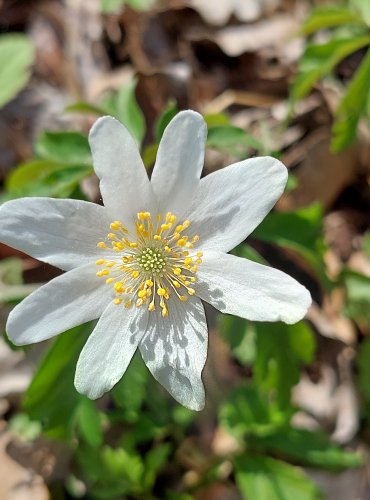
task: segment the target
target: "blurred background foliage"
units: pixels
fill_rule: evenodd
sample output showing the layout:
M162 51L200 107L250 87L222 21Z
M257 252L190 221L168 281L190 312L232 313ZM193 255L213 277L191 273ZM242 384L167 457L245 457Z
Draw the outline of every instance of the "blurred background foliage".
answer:
M141 149L149 174L164 128L179 109L193 108L203 113L209 127L205 174L251 155L275 155L290 168L286 194L249 239L235 250L236 255L281 268L310 288L314 301L306 319L295 325L252 323L207 309L210 332L209 354L204 376L207 395L206 409L199 414L180 407L152 378L138 355L113 391L95 403L78 394L72 385L77 357L94 324L80 326L45 344L21 349L11 346L5 334L6 317L12 306L60 271L0 245L0 327L4 334L0 344L0 499L30 498L153 499L180 500L201 499L295 500L369 498L370 352L370 134L370 4L368 0L329 1L289 0L220 0L216 3L197 0L5 1L0 2L0 160L1 202L22 196L71 197L99 202L98 185L93 173L86 133L98 115L112 114L128 127Z

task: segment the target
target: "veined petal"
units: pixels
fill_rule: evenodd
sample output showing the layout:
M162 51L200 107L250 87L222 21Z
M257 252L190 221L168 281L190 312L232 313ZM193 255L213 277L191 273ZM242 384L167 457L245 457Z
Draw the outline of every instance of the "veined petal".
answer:
M104 203L112 215L112 219L121 219L128 227L139 211L156 211L156 206L151 186L137 146L134 139L125 127L113 117L106 116L100 118L94 123L89 135L89 141L92 152L94 169L100 180L100 189Z
M199 279L196 285L196 292L199 297L209 303L222 312L239 316L250 320L263 321L283 321L289 324L295 323L304 317L311 302L311 296L307 289L288 275L280 271L245 259L215 251L204 251L202 264L199 268L197 275Z
M145 332L149 313L147 309L134 307L127 309L110 303L104 312L81 352L77 365L75 377L75 385L77 390L91 399L97 399L112 388L121 378L126 370L137 347Z
M261 157L242 161L208 175L200 181L200 185L193 199L191 207L185 216L192 221L192 231L201 237L201 243L205 248L227 252L232 249L249 235L267 215L283 192L287 179L287 169L281 162L271 157Z
M4 203L0 208L0 222L1 230L0 239L3 243L22 251L38 259L65 270L69 270L94 261L99 254L97 243L106 233L111 220L106 209L96 204L77 200L65 200L34 197L36 198L21 198Z
M179 113L175 116L166 128L159 146L156 161L151 179L152 186L159 204L159 212L164 213L170 211L180 217L189 206L194 193L198 187L201 173L203 167L207 132L206 124L201 114L188 110Z
M190 409L201 410L204 406L204 389L201 377L207 354L208 336L206 321L203 306L200 300L195 297L190 297L188 301L184 303L174 299L170 300L168 317L163 318L160 311L150 312L147 332L140 345L140 350L143 358L149 369L158 382L162 384L178 402Z
M68 272L52 280L35 291L14 308L9 315L6 330L11 341L17 345L31 344L48 339L73 327L94 319L98 318L112 298L107 291L106 285L95 275L96 267L93 263Z

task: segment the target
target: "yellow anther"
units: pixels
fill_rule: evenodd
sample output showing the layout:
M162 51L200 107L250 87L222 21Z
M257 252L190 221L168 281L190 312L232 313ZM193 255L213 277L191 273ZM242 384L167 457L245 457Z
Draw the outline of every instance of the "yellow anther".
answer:
M197 267L195 264L194 266L190 268L190 270L193 274L194 273L197 271Z
M192 288L188 288L187 290L189 295L193 295L195 294L195 290Z
M198 258L195 262L197 263L195 264L201 264L202 263L202 259Z
M188 256L189 254L190 253L186 250L183 250L182 253L183 256Z
M107 279L106 279L105 283L108 284L110 284L114 282L114 278L109 278Z
M110 271L107 269L103 269L101 272L102 276L105 276L110 274Z
M138 273L140 272L136 270L132 272L131 275L134 279L138 277L140 273Z
M108 233L107 237L110 239L115 239L116 237L117 236L113 233Z
M182 232L184 228L183 225L179 224L181 225L176 226L175 231L176 233L180 233Z
M135 242L130 242L129 246L132 248L135 248L139 245Z
M192 243L188 242L186 244L187 249L188 248L193 248L194 246Z
M175 223L177 218L176 216L172 214L170 220L170 221L173 225Z
M163 307L162 308L162 317L167 317L168 315L168 310L165 306Z
M176 288L180 288L181 286L181 284L177 281L172 281L172 282L175 287Z
M196 254L197 257L202 257L203 256L203 252L202 251L198 251Z
M194 243L199 241L199 237L200 236L196 235L194 237L193 235L192 242Z
M154 240L159 241L161 240L161 236L157 234L154 235Z
M165 248L164 248L167 253L171 253L171 248L169 246L165 246Z
M180 276L181 274L181 269L177 267L178 268L174 268L173 271L175 275Z
M142 306L144 302L142 298L141 298L136 301L136 305L137 307L141 307Z
M152 287L154 283L153 282L152 280L148 279L145 281L145 283L148 287Z
M193 283L197 282L196 281L196 278L194 277L190 277L190 281Z
M143 298L147 296L147 294L146 290L140 290L138 293L138 297L141 298Z
M179 295L179 299L184 302L186 302L188 300L187 296L183 295Z
M183 237L177 241L177 245L182 247L186 245L187 241L187 238L185 237Z
M122 303L122 299L120 298L115 298L113 301L114 304L117 305L118 305Z
M160 286L157 290L157 294L162 297L163 296L165 296L167 292L165 291L167 290L161 287Z
M123 288L123 283L121 282L116 282L114 285L114 289L118 292L120 292Z
M98 247L102 249L106 249L107 247L106 243L102 241L100 242L98 242L97 247Z
M104 259L100 259L96 261L95 264L97 265L101 265L105 263L106 261Z
M154 301L155 300L151 301L148 307L149 312L150 311L154 311L155 309L155 305Z
M98 271L96 274L97 277L99 277L103 276L102 271Z
M122 225L119 221L115 221L111 223L110 226L111 229L116 231L120 229L122 226Z
M105 265L110 268L111 268L115 266L117 264L114 262L109 262Z
M191 257L188 257L184 259L184 265L186 266L192 264L192 262L193 262Z
M184 230L185 229L189 227L191 223L190 222L189 220L185 220L182 225L183 225Z
M125 307L126 309L127 307L127 309L131 307L132 303L131 299L130 301L129 299L127 302L126 300Z
M173 235L173 239L178 240L180 238L180 234L179 232L175 232Z
M162 230L165 231L169 230L171 228L171 224L167 223L166 224L162 224L161 227Z

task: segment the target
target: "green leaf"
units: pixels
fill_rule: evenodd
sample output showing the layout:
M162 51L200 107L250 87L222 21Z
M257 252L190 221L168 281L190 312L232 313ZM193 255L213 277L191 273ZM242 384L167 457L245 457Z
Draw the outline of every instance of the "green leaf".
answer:
M145 457L144 465L145 463L143 482L145 490L150 491L156 479L156 477L164 465L165 465L171 450L171 446L170 443L162 443L149 450Z
M91 154L87 138L85 135L77 132L43 132L35 143L35 153L42 159L66 165L91 166L92 162Z
M296 429L287 427L267 436L259 436L253 441L253 446L263 452L283 455L291 460L298 460L301 464L332 470L338 470L346 468L359 468L363 463L363 458L359 453L343 451L338 445L331 443L325 434L301 429Z
M317 500L323 498L316 484L307 477L301 469L272 458L259 456L251 456L246 454L235 458L236 478L237 484L242 494L243 498L250 500L254 499L283 500Z
M175 101L169 101L166 107L161 114L157 119L154 125L154 133L155 140L158 144L161 139L165 129L171 120L175 117L178 112L177 105Z
M14 432L18 434L21 438L27 441L33 441L41 435L42 429L40 422L36 421L32 421L27 414L23 413L19 413L12 417L9 423L9 429Z
M258 239L284 247L297 252L308 262L316 273L317 277L326 288L330 289L331 284L326 275L323 260L323 255L325 248L322 236L322 208L317 204L291 212L271 212L254 231L252 236Z
M131 8L132 8L139 11L145 11L149 9L154 2L154 0L126 0L127 4L131 6Z
M254 324L238 317L230 315L222 315L220 318L220 323L219 325L221 337L226 341L230 348L234 357L243 364L250 365L253 363L256 355L256 332Z
M83 101L79 101L66 107L64 112L78 113L87 114L91 114L99 116L102 116L106 114L106 112L104 109Z
M80 432L82 436L88 444L92 447L98 447L102 445L103 441L103 436L100 417L99 413L94 402L86 398L82 398L80 402L77 411L77 424Z
M101 0L101 12L104 14L109 14L114 13L119 11L124 7L125 1L126 0Z
M308 45L300 61L298 74L295 79L291 88L290 94L291 100L293 104L305 97L317 81L324 76L330 73L335 66L343 59L361 48L370 44L370 36L358 36L347 38L334 38L328 42L320 45Z
M207 146L218 150L226 154L237 156L243 156L248 149L261 149L262 147L260 142L240 128L232 125L220 125L209 128L208 133Z
M293 325L288 325L281 323L260 323L256 324L256 332L257 354L254 363L254 367L253 376L257 387L265 391L268 396L270 401L276 400L278 407L283 410L290 407L291 393L292 386L298 383L300 375L300 368L302 364L311 362L314 356L315 344L313 333L308 325L302 321Z
M149 373L146 367L138 353L136 353L133 358L124 376L112 390L112 396L115 402L124 412L124 419L129 422L134 422L138 419L141 406L146 396L146 387Z
M353 7L359 14L365 23L370 27L370 4L368 0L350 0L350 5L354 6Z
M212 113L204 115L204 118L206 122L208 128L213 128L219 126L226 126L230 125L230 120L228 116L224 113Z
M23 269L22 260L15 257L0 260L0 303L9 303L21 300L38 288L39 284L23 284L22 273L23 275Z
M345 309L345 313L350 317L356 320L361 320L366 322L370 321L370 277L355 272L345 268L342 275L346 289L347 297L347 301Z
M283 413L267 403L257 391L256 387L251 384L243 383L237 389L233 391L221 407L219 416L222 426L232 435L239 439L243 437L247 434L253 434L259 436L269 435L278 428L285 424L290 418L291 414L287 411Z
M77 361L81 349L91 331L91 322L72 329L59 336L43 358L24 397L23 407L32 420L40 420L43 424L44 431L51 437L62 439L68 439L71 435L75 413L82 398L74 386L74 374Z
M309 17L303 24L302 31L306 36L322 29L330 28L342 25L346 25L354 23L357 24L363 24L361 17L347 7L337 6L331 6L327 7L317 7L312 10Z
M361 390L367 401L370 410L370 382L369 384L370 377L370 340L366 339L360 346L357 361L359 372L359 386Z
M67 166L64 164L52 162L48 160L35 160L28 163L22 164L12 171L6 180L7 195L8 199L24 196L38 196L61 197L67 197L72 194L79 182L86 177L92 174L92 167L80 166Z
M370 89L370 48L367 53L349 84L345 94L335 114L335 122L333 126L333 138L331 144L331 148L334 152L338 152L346 148L356 139L358 122L366 107L367 102Z
M136 100L135 91L137 83L137 79L133 79L130 83L124 86L115 94L106 101L103 106L108 112L126 126L140 146L145 134L145 121L144 116Z
M24 35L20 34L7 34L0 36L0 107L2 107L16 96L28 82L31 74L31 67L34 61L35 53L34 47L31 39Z

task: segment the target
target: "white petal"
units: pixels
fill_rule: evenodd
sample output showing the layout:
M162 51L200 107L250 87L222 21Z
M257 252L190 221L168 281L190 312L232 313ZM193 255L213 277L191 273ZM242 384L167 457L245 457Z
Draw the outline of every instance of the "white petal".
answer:
M201 115L189 110L181 112L175 116L166 128L159 146L157 158L151 179L152 186L158 200L160 213L172 212L180 217L189 206L194 193L198 187L201 173L203 167L207 129L206 124Z
M105 310L96 327L88 339L81 352L77 365L75 377L75 386L78 391L92 399L97 399L112 388L121 378L126 370L145 332L147 324L148 309L133 307L129 309L111 303Z
M207 328L203 306L200 300L193 296L187 303L180 302L177 298L169 301L169 317L163 318L159 309L150 313L147 332L140 345L140 351L145 362L156 380L162 384L178 402L190 409L201 410L204 406L204 389L201 377L207 354L208 338Z
M271 157L262 157L249 159L235 164L208 175L200 181L200 186L193 200L190 210L186 213L187 217L192 223L192 232L201 236L200 244L205 248L228 252L242 241L257 227L274 205L283 192L287 179L287 169L281 162Z
M152 190L148 177L135 141L126 128L117 120L107 115L97 120L91 129L89 136L89 141L92 152L95 172L100 179L100 190L103 198L104 204L109 210L114 218L121 220L128 227L139 211L157 211Z
M248 260L214 251L204 251L202 264L198 267L196 290L198 296L222 312L239 316L250 320L263 321L283 321L289 324L295 323L304 317L311 302L311 296L307 289L285 273L269 267L252 262Z
M10 340L17 345L24 345L34 343L48 339L73 327L94 319L98 318L109 302L111 297L103 278L96 278L96 267L93 263L65 273L54 279L31 294L12 310L9 316L6 329Z
M101 255L101 250L97 248L97 242L104 238L109 230L109 224L112 220L105 208L93 203L76 200L63 200L47 198L21 198L4 203L0 208L0 239L3 243L22 251L38 259L56 266L64 270L68 270L92 262Z

